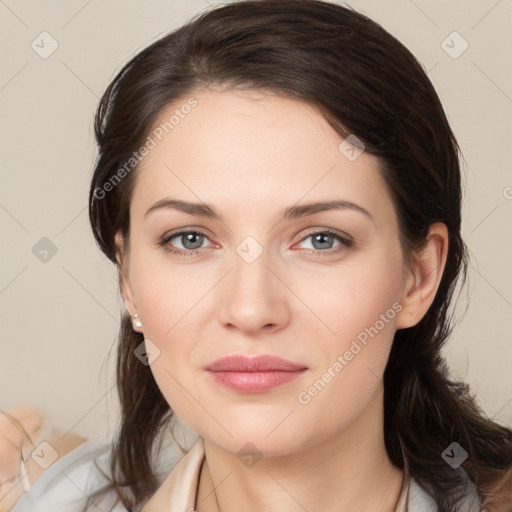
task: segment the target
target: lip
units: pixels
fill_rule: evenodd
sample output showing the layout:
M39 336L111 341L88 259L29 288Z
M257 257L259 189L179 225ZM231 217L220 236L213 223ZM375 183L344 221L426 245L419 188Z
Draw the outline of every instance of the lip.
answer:
M278 357L268 355L264 355L251 358L239 355L234 355L219 359L206 367L206 370L217 372L256 372L279 371L294 371L306 369L305 365L299 365Z
M216 382L236 391L248 393L259 393L264 392L294 380L303 374L308 369L303 365L299 365L287 360L273 356L266 355L250 358L239 355L225 357L218 360L207 366L205 370L212 375Z

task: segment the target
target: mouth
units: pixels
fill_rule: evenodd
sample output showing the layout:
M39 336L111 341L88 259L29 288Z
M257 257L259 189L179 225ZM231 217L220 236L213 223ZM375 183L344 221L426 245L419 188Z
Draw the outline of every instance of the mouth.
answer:
M295 380L299 377L307 370L306 366L293 363L284 359L267 355L252 358L248 358L244 356L231 356L220 359L209 365L205 369L213 378L216 382L224 386L237 391L247 393L261 393Z

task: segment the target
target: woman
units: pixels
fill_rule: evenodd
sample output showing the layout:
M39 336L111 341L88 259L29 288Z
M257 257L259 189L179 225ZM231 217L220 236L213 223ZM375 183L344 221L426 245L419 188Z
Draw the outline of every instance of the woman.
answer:
M351 9L315 0L258 0L237 2L209 11L145 49L127 64L108 87L99 105L95 125L99 154L90 189L90 221L99 247L119 269L120 286L126 307L119 336L117 378L122 410L121 425L111 448L85 443L57 462L71 464L78 449L92 475L94 458L109 456L108 483L99 481L85 492L90 510L100 503L103 510L182 511L282 510L443 511L511 511L512 431L486 418L463 383L452 382L440 352L454 325L451 311L457 279L465 280L468 256L461 235L461 195L459 149L434 88L412 53L377 24ZM169 475L158 476L154 458L177 416L200 435L186 455L173 458ZM12 510L25 511L23 497Z

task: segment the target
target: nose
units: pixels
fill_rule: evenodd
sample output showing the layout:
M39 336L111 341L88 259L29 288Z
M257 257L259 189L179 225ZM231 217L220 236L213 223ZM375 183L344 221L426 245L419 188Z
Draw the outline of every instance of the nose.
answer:
M239 247L233 261L233 267L226 277L222 286L219 290L220 320L225 326L231 329L237 329L246 334L255 334L263 329L268 333L284 328L290 320L289 298L290 292L283 282L285 276L278 276L282 271L277 263L270 261L269 253L264 250L255 256L254 246L249 258Z

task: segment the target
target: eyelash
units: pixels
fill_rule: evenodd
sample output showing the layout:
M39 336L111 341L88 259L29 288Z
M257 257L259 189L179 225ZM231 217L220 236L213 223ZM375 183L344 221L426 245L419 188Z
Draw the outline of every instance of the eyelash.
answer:
M200 230L180 230L165 236L160 240L159 245L165 248L165 250L177 255L187 257L193 256L199 253L202 249L187 250L177 249L169 244L172 239L185 234L198 234L207 237L207 234ZM320 234L326 234L331 235L338 239L342 244L336 249L323 250L309 250L308 253L314 253L321 256L337 254L339 252L345 249L350 248L354 245L354 240L342 236L336 231L328 228L323 230L310 233L299 242L302 242L308 238Z

